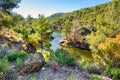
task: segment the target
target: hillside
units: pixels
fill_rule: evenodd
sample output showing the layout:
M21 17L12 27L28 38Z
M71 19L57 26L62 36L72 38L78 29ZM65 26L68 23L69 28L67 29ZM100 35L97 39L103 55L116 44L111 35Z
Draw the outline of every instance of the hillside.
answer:
M120 11L119 7L120 9L120 4L119 0L113 0L113 1L103 4L102 4L92 7L85 8L78 10L68 13L65 13L60 16L61 15L51 18L51 24L55 24L59 26L64 27L65 22L68 20L71 22L73 21L77 21L79 23L79 27L84 27L93 29L93 27L96 32L97 28L97 23L98 25L101 19L105 21L104 22L108 25L112 25L113 23L117 26L119 26L120 25L118 21L120 20ZM120 30L116 29L118 30L116 33ZM103 26L105 25L104 23Z
M120 22L119 24L120 18L120 1L118 0L113 0L113 1L103 4L102 4L92 7L85 8L78 10L68 13L64 13L64 14L58 17L58 16L53 18L49 18L50 22L50 24L55 25L59 27L62 27L63 28L62 32L67 35L67 34L71 33L71 35L77 34L75 35L81 35L85 37L85 39L88 39L89 44L95 45L105 41L105 40L108 36L109 38L111 37L115 37L115 36L119 31L120 33ZM97 39L94 39L97 34L98 37L102 36L102 38L98 39L97 43L91 43L90 39L88 38L93 36L95 36L91 39L96 40ZM65 26L68 22L70 25ZM64 36L66 37L65 34ZM97 41L93 41L95 42Z

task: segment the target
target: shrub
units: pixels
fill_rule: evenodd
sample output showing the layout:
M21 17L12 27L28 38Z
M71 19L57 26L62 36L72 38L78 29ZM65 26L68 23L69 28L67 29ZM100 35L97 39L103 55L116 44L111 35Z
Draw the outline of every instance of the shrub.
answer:
M17 62L18 66L22 66L23 62L24 61L20 58L17 58Z
M91 75L90 78L90 80L102 80L100 79L99 79L97 75L95 76Z
M60 64L67 65L72 65L74 62L74 60L70 55L67 50L59 49L55 50L57 51L50 50L50 60L54 59L54 60Z
M23 58L22 59L27 56L27 53L25 52L16 52L16 56L19 58Z
M8 61L13 61L17 59L17 57L15 53L10 53L4 57L8 59Z
M36 80L36 77L30 77L30 80Z
M21 58L22 59L27 56L27 53L25 52L17 52L13 53L10 53L4 57L8 59L8 61L13 61L17 59L17 58Z
M115 80L119 80L120 78L120 69L118 68L113 68L111 69L112 79Z
M3 72L7 71L9 69L8 65L9 65L8 61L4 59L0 60L0 73Z

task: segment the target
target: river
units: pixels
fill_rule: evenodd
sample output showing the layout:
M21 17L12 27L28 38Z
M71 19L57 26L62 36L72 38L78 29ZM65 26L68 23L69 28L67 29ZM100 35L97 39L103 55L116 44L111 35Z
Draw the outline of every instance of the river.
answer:
M70 55L74 57L75 59L88 58L92 58L92 56L90 52L91 51L86 50L78 49L80 48L70 47L64 47L59 45L59 41L63 38L60 32L54 32L53 35L55 38L55 39L51 41L51 45L52 43L51 49L55 50L59 48L67 49L69 51Z

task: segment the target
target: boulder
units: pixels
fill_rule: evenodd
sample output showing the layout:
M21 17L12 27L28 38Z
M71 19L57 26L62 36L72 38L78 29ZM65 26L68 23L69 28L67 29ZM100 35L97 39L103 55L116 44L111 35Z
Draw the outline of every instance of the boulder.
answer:
M89 44L87 42L83 41L71 40L61 39L63 40L60 40L59 44L63 46L68 46L77 47L77 48L89 50Z
M33 53L35 54L31 53L25 58L25 59L23 63L23 65L21 71L22 75L24 73L30 73L35 72L41 70L44 65L44 58L42 54L38 52L37 53Z

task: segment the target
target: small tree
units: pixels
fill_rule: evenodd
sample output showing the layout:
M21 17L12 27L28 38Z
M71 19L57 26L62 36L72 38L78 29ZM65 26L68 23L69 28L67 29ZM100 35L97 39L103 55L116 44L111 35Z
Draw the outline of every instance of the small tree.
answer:
M40 34L38 36L38 40L40 44L41 48L46 47L46 48L50 47L50 42L53 38L52 35L53 31L49 29L52 27L50 26L45 18L40 18L36 20L35 20L32 25L33 29L37 32L34 33L37 34L35 33Z
M71 25L72 25L70 21L69 20L65 20L67 21L63 24L64 29L63 27L62 33L64 37L65 36L66 39L68 39L70 35L71 29Z

